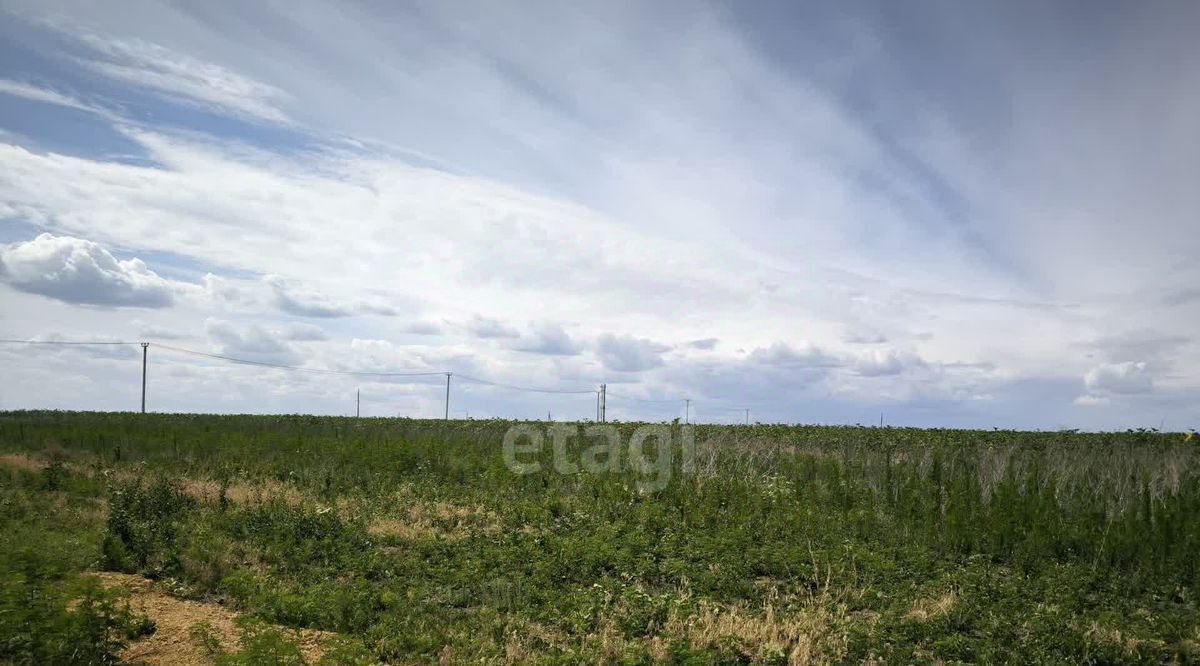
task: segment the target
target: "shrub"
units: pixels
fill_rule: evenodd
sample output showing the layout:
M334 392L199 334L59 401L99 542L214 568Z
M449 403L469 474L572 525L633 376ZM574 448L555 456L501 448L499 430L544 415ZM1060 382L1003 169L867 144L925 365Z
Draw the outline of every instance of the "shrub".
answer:
M140 479L115 485L109 493L109 511L103 549L105 565L111 569L129 572L143 571L152 577L159 577L179 570L180 527L195 502L183 493L176 482L161 476L157 481L146 488Z
M116 654L125 647L127 640L154 632L154 624L147 617L134 615L120 592L104 590L95 580L83 580L78 589L79 596L73 599L66 591L73 587L62 582L30 580L21 576L10 576L4 583L0 599L0 661L16 664L107 664L116 662Z

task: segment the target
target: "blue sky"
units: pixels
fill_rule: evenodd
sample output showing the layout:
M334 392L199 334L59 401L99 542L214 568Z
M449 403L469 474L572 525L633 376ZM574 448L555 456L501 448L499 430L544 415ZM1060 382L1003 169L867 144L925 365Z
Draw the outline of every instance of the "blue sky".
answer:
M446 371L499 383L576 391L608 382L612 417L670 419L689 397L698 420L738 420L744 407L760 420L903 425L1050 428L1196 427L1199 422L1200 194L1193 182L1200 160L1199 8L1192 3L731 3L162 3L96 4L0 1L0 333L6 338L152 340L183 348L318 369ZM152 349L152 410L347 413L360 387L367 415L440 415L439 380L383 381L232 366ZM138 396L136 351L5 347L0 407L132 408ZM593 415L593 396L528 393L465 381L456 383L451 411L459 415L582 418Z

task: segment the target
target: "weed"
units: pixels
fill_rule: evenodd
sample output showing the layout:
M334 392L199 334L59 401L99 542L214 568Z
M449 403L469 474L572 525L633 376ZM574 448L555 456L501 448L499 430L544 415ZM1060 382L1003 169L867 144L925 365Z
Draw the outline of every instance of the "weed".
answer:
M696 426L696 473L675 475L659 492L642 494L631 471L560 475L546 459L540 472L515 476L505 466L500 444L511 422L293 417L23 413L0 414L0 461L16 461L0 492L0 521L29 547L4 547L13 589L37 588L65 603L64 581L91 564L170 579L183 594L221 600L265 624L339 632L338 649L326 652L326 663L601 663L1052 662L1157 663L1194 660L1200 643L1198 553L1200 547L1200 448L1169 435L1146 432L1092 434L773 426ZM250 625L239 650L214 656L228 663L300 663L291 629ZM54 489L46 466L29 462L30 442L64 441ZM67 509L107 500L107 515L98 526ZM57 610L25 617L30 626L68 626ZM92 475L76 463L85 453L105 465ZM589 442L569 440L566 451L576 457ZM619 424L623 442L637 424Z

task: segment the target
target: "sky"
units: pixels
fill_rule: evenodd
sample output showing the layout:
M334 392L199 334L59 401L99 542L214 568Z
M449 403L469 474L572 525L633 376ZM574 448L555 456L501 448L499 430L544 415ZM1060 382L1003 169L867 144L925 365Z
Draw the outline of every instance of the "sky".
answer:
M594 418L597 385L607 384L609 419L751 421L986 428L1200 428L1200 51L1200 4L1188 2L580 2L80 2L0 0L0 339L49 341L149 341L147 406L150 411L354 414L356 390L365 416L441 417L451 372L451 417ZM0 408L136 410L140 401L141 347L0 344ZM236 364L187 351L306 370ZM425 377L328 373L434 373Z

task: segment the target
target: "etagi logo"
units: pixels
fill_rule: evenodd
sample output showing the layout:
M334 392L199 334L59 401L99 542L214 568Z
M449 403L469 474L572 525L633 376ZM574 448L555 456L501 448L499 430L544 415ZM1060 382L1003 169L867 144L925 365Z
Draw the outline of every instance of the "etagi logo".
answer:
M620 428L609 424L576 425L556 424L545 426L534 424L519 424L508 428L503 441L503 455L506 466L516 474L537 473L543 469L546 439L551 440L551 467L557 474L614 473L629 470L637 475L637 485L640 492L647 493L660 491L669 484L675 469L674 454L679 453L679 471L684 474L693 473L696 467L693 426L643 425L634 430L626 443L622 444ZM678 443L673 436L678 433Z

